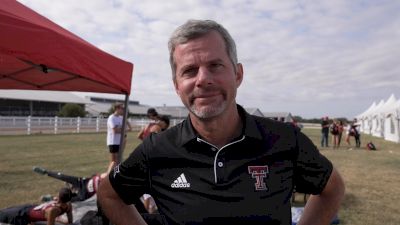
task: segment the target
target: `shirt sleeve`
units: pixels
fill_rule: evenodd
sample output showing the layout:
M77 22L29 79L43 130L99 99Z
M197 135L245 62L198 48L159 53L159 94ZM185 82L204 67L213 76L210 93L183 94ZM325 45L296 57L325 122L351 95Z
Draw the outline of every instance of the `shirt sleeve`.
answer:
M136 203L139 199L149 188L148 169L147 157L145 154L145 148L143 142L134 150L126 160L119 165L115 167L113 171L109 174L109 178L112 186L117 193L123 201L127 204L131 204Z
M333 169L333 165L326 157L322 155L316 147L308 137L299 131L298 130L297 137L298 156L295 165L295 184L297 192L313 194L320 194L323 190L328 181Z
M115 123L114 118L111 114L109 118L108 117L107 124L108 128L112 128L111 129L115 127L116 126Z

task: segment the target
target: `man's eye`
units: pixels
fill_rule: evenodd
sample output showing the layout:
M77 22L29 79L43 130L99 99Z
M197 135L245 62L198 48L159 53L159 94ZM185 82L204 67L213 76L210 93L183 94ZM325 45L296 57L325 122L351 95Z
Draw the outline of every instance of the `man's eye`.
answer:
M191 76L197 74L197 69L195 68L191 68L184 70L182 74L184 76Z
M223 64L219 63L214 63L210 65L210 69L212 70L216 70L222 68L223 68Z

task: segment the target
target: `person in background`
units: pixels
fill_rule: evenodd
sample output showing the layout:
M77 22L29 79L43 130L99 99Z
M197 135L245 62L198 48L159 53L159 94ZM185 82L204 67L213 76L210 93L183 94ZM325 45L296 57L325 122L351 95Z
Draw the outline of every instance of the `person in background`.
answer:
M321 123L321 147L329 147L328 144L329 130L330 124L329 126L329 121L328 116L324 117L323 116Z
M16 206L0 210L0 222L5 223L17 225L25 225L40 221L46 221L48 225L54 225L56 221L58 217L65 213L67 214L67 221L57 221L58 222L68 223L70 224L73 222L72 207L71 203L72 193L69 188L61 188L59 192L57 200L50 201L39 205L25 204L27 205Z
M147 111L147 117L151 120L156 121L158 119L159 115L155 108L149 108Z
M175 30L169 41L170 62L175 90L183 103L189 111L189 116L181 123L165 131L144 140L125 161L118 165L100 185L98 196L104 211L112 223L117 225L146 224L134 207L130 205L134 199L146 193L152 194L157 204L159 213L166 218L169 225L195 224L199 225L218 224L291 224L291 205L290 200L295 186L297 191L311 194L298 225L327 225L336 214L344 195L344 184L342 178L329 160L321 154L309 138L292 125L248 114L236 101L237 90L243 79L243 66L238 62L234 40L223 26L211 20L190 20Z
M64 174L64 173L47 170L43 168L35 166L33 167L33 171L39 174L48 176L58 180L63 181L68 185L72 192L71 202L80 201L84 201L90 198L97 193L98 187L102 179L106 178L109 173L109 171L100 174L96 174L89 177L81 177ZM154 213L157 211L157 207L155 204L154 200L151 196L147 194L142 196L135 204L141 213Z
M338 139L337 148L339 148L341 143L342 138L344 129L344 125L342 120L339 120L338 123Z
M347 128L345 128L346 132L346 142L349 148L349 150L352 150L351 146L350 137L353 136L354 136L354 131L352 131L351 124L352 123L347 123L345 127Z
M360 130L360 125L357 120L355 117L352 123L351 128L353 130L356 146L356 148L360 148L361 147Z
M361 144L360 137L359 124L357 124L357 119L354 119L352 122L347 125L347 134L346 141L350 147L349 150L352 150L350 141L350 137L354 137L355 141L355 146L356 148L360 148Z
M151 122L142 128L139 132L137 136L140 140L143 140L145 136L146 137L152 132L151 129L151 128L157 124L159 117L159 115L155 108L149 108L147 111L147 116L151 121ZM155 129L155 127L153 131L154 133Z
M143 128L138 134L137 137L142 140L147 137L152 133L158 133L165 130L169 127L170 121L169 117L165 115L158 115L156 119L156 122L150 123Z
M77 201L84 201L96 194L100 181L105 178L108 174L108 172L93 175L89 177L81 177L63 174L64 173L49 170L39 167L33 167L33 171L39 174L48 176L64 182L69 185L73 195L71 199L72 202Z
M124 105L121 103L117 103L113 105L113 114L110 115L107 120L107 144L110 154L110 162L107 171L111 171L112 168L119 163L118 160L118 154L121 148L123 149L125 145L126 141L126 138L123 144L121 146L121 137L123 120L124 110ZM129 122L127 122L126 127L128 131L132 130L131 126Z
M339 138L339 127L338 122L335 118L330 126L330 132L332 135L332 139L333 149L334 149L338 148Z

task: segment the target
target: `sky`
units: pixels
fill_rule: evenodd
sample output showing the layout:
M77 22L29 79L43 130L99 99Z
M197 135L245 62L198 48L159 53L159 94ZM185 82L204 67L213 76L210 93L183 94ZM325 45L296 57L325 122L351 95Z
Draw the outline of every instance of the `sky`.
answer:
M285 0L266 1L252 0L144 0L72 0L64 1L20 0L18 1L101 49L117 57L134 64L131 98L145 105L158 106L179 106L183 105L175 92L172 81L167 42L174 29L189 19L212 19L223 25L230 33L236 42L239 62L244 65L244 79L237 92L237 102L245 107L258 108L263 112L288 112L304 118L319 118L323 116L352 118L368 109L374 101L387 100L392 93L400 99L400 1L394 0L333 0Z

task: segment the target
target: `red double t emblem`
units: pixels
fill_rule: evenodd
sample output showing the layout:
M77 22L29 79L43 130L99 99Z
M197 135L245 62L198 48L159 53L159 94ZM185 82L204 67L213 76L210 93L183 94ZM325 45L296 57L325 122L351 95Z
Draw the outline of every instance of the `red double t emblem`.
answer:
M248 173L251 174L252 178L255 178L256 180L255 186L255 190L259 191L264 190L268 190L268 189L264 180L269 172L268 166L248 166Z

